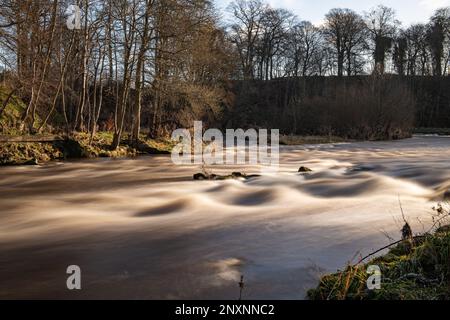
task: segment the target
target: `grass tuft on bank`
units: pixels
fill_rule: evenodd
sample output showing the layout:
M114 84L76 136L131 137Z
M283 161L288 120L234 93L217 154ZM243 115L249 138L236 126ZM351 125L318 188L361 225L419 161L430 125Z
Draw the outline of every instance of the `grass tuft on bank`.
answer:
M389 250L387 254L376 258L366 264L354 265L349 266L344 270L336 273L323 276L317 288L307 291L308 298L312 300L446 300L450 299L450 224L437 229L432 233L416 237L412 240L405 240ZM381 289L377 290L367 290L367 281L370 276L367 272L369 266L380 266L382 276Z

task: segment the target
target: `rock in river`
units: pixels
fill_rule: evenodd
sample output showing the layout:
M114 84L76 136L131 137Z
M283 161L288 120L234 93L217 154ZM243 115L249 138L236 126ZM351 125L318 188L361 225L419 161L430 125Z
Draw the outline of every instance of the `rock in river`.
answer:
M193 176L194 181L195 180L221 180L238 179L242 179L247 180L253 178L259 177L259 175L249 175L243 174L239 172L234 172L230 175L220 175L212 174L198 173Z
M299 168L298 172L301 173L308 173L314 171L310 169L310 168L302 166L302 167Z

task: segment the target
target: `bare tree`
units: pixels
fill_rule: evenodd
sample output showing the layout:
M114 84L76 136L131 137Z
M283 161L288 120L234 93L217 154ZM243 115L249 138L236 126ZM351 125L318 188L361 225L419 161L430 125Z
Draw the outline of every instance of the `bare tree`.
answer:
M137 23L137 0L133 0L130 2L123 0L121 0L116 11L118 21L120 21L121 26L120 33L121 35L119 39L121 45L122 55L121 59L122 71L122 81L120 91L118 91L115 109L114 134L113 141L111 147L113 150L119 147L124 129L126 116L128 108L129 100L128 102L131 85L133 71L135 64L136 39L137 35L136 29Z
M400 31L398 36L394 40L394 45L393 60L395 68L397 72L400 76L404 76L406 71L405 67L407 62L408 43L404 30Z
M394 9L381 5L366 13L366 21L369 33L371 37L371 47L375 63L375 67L374 72L383 74L385 70L386 56L391 49L398 27L400 24L396 17L396 13Z
M443 75L443 66L444 60L446 57L445 66L448 62L448 56L444 52L444 47L446 43L446 40L449 40L450 26L450 8L443 8L436 11L432 18L429 26L429 30L428 39L431 53L433 61L433 75L438 76Z
M242 69L244 79L253 79L255 70L254 69L257 42L262 32L262 20L267 9L267 6L260 0L237 0L229 5L229 10L233 16L234 22L230 27L231 38L239 53Z
M414 76L418 74L421 69L424 76L424 67L421 67L420 61L420 57L422 52L427 52L427 37L426 26L422 24L414 24L404 31L403 34L406 41L406 46L407 54L407 75ZM427 57L425 54L425 59Z
M145 74L143 68L144 68L147 51L148 51L153 32L151 25L151 15L154 3L154 0L145 0L144 4L142 28L140 32L140 47L138 52L136 72L135 73L135 96L133 118L133 122L132 129L133 127L132 135L131 139L137 143L140 135L141 121L142 97L143 86L145 82L144 76Z
M336 58L337 68L337 76L342 77L344 73L344 65L347 60L347 75L351 75L357 64L357 60L363 49L365 38L365 24L362 18L355 12L349 9L332 9L326 16L324 32L326 38L334 50Z
M321 30L308 21L303 21L293 26L289 33L287 43L287 48L286 50L289 62L287 67L291 69L293 76L308 76L316 73L320 73L315 66L315 58L323 45Z
M349 76L359 74L357 73L361 70L361 66L365 63L362 61L365 50L367 43L366 41L367 35L366 29L367 30L365 22L361 16L352 10L348 10L344 16L344 44L346 57L347 69L347 75Z
M267 8L263 15L263 17L261 21L262 27L261 37L257 43L257 58L259 66L259 78L267 80L272 79L279 63L274 59L281 58L283 48L282 44L286 42L288 31L291 27L294 16L289 12L283 9L277 9Z

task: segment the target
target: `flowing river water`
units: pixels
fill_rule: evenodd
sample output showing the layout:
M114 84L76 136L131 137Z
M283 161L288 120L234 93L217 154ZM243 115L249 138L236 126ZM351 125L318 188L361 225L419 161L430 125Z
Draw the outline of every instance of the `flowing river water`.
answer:
M345 264L389 243L389 237L398 239L403 223L399 201L415 232L426 230L430 225L432 208L450 188L450 137L418 136L411 139L391 142L372 142L282 147L280 154L280 172L245 181L192 181L192 175L201 170L196 166L174 166L169 156L151 156L132 159L61 162L34 167L0 167L0 298L121 299L237 299L239 295L239 279L244 274L244 299L303 299L309 288L314 287L320 274L342 268ZM77 264L82 269L82 291L69 291L66 287L66 267ZM257 167L241 167L223 166L210 168L216 173L228 174L232 172L259 173ZM310 167L314 172L307 175L296 173L300 166Z

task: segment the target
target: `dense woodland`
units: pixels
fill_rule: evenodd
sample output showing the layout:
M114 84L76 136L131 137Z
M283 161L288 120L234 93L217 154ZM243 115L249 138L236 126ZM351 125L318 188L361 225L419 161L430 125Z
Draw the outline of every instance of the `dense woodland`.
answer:
M237 0L228 7L225 15L209 0L0 0L0 129L4 133L35 134L47 132L65 133L86 132L93 136L99 131L109 131L115 133L111 148L116 149L124 138L136 142L144 135L151 137L167 136L175 128L192 126L193 120L202 120L211 127L276 127L286 134L324 134L367 139L406 137L414 126L450 127L449 73L450 69L450 7L437 10L427 24L404 26L397 20L395 11L382 5L361 14L344 8L331 9L320 27L303 20L286 10L273 8L261 0ZM80 8L78 26L75 11L67 12L74 3ZM11 107L15 106L17 117L5 116ZM74 23L75 28L69 28L67 21Z

